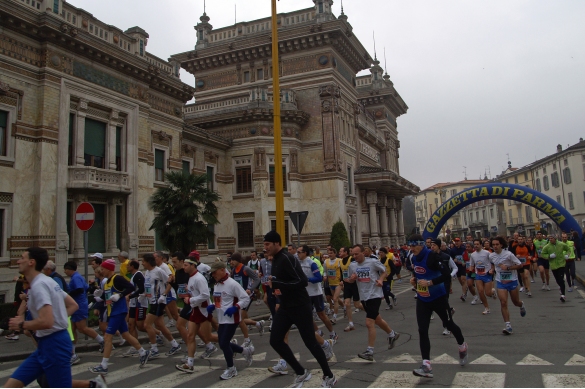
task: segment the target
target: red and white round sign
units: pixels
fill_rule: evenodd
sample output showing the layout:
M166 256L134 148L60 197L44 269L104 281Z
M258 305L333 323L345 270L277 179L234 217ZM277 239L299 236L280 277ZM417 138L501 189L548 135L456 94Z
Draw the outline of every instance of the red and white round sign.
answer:
M75 214L75 218L76 224L79 229L83 231L88 231L93 226L95 218L95 211L91 203L83 202L78 207Z

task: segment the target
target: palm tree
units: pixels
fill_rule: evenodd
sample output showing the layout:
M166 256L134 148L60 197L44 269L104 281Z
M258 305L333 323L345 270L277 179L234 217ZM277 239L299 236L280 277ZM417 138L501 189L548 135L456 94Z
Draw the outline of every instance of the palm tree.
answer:
M197 175L184 173L180 171L172 171L165 174L165 181L170 185L158 188L149 200L149 207L156 215L149 230L156 230L164 247L173 251L179 250L186 254L195 248L197 244L205 244L215 235L208 229L208 225L218 224L217 215L217 206L213 203L219 200L219 194L207 188L207 175Z

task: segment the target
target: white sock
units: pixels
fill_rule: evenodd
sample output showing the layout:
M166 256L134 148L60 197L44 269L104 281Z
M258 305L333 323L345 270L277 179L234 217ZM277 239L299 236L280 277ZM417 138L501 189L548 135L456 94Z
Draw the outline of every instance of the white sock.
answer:
M388 335L388 337L395 337L395 333L393 329Z
M244 342L250 342L250 338L248 337L249 338L244 338Z
M101 335L97 335L97 337L93 340L95 340L99 343L103 343L104 341L103 337Z
M143 356L146 352L146 351L142 346L138 351L140 356Z
M427 365L425 366L429 367L431 366L430 360L423 360L423 365Z
M151 350L157 352L158 352L158 348L156 343L152 344L151 345Z
M285 367L287 366L287 362L283 359L280 359L279 362L279 364Z
M171 342L171 346L173 347L177 347L179 346L176 340L174 338Z
M102 358L102 360L101 364L104 369L107 369L108 368L108 364L109 358Z
M189 357L188 356L187 361L188 366L193 367L194 363L194 357Z
M210 342L206 344L206 348L209 349L213 348L213 344Z
M349 326L353 327L354 325L355 324L351 321L347 324L349 324Z

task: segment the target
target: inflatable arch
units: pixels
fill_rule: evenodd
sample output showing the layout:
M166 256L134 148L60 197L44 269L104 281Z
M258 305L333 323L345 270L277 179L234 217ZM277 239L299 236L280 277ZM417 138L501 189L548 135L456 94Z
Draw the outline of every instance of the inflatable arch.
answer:
M547 215L559 226L562 231L569 231L573 230L578 232L581 240L582 238L582 232L579 224L568 211L557 202L542 193L530 188L521 185L502 183L490 183L476 186L465 190L453 196L440 206L433 214L427 223L422 234L424 239L431 238L436 238L443 225L457 212L466 206L485 199L499 198L512 200L521 202L536 208Z

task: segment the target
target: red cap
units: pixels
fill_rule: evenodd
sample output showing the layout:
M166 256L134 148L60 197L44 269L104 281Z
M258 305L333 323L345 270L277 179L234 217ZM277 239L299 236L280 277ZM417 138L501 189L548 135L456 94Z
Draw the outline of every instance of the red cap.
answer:
M115 271L115 261L112 259L107 259L101 263L101 267L102 267L111 271Z
M453 241L458 242L460 241L460 238L454 238Z
M198 260L200 259L200 254L197 250L193 250L189 255L188 257L190 257L194 258Z

